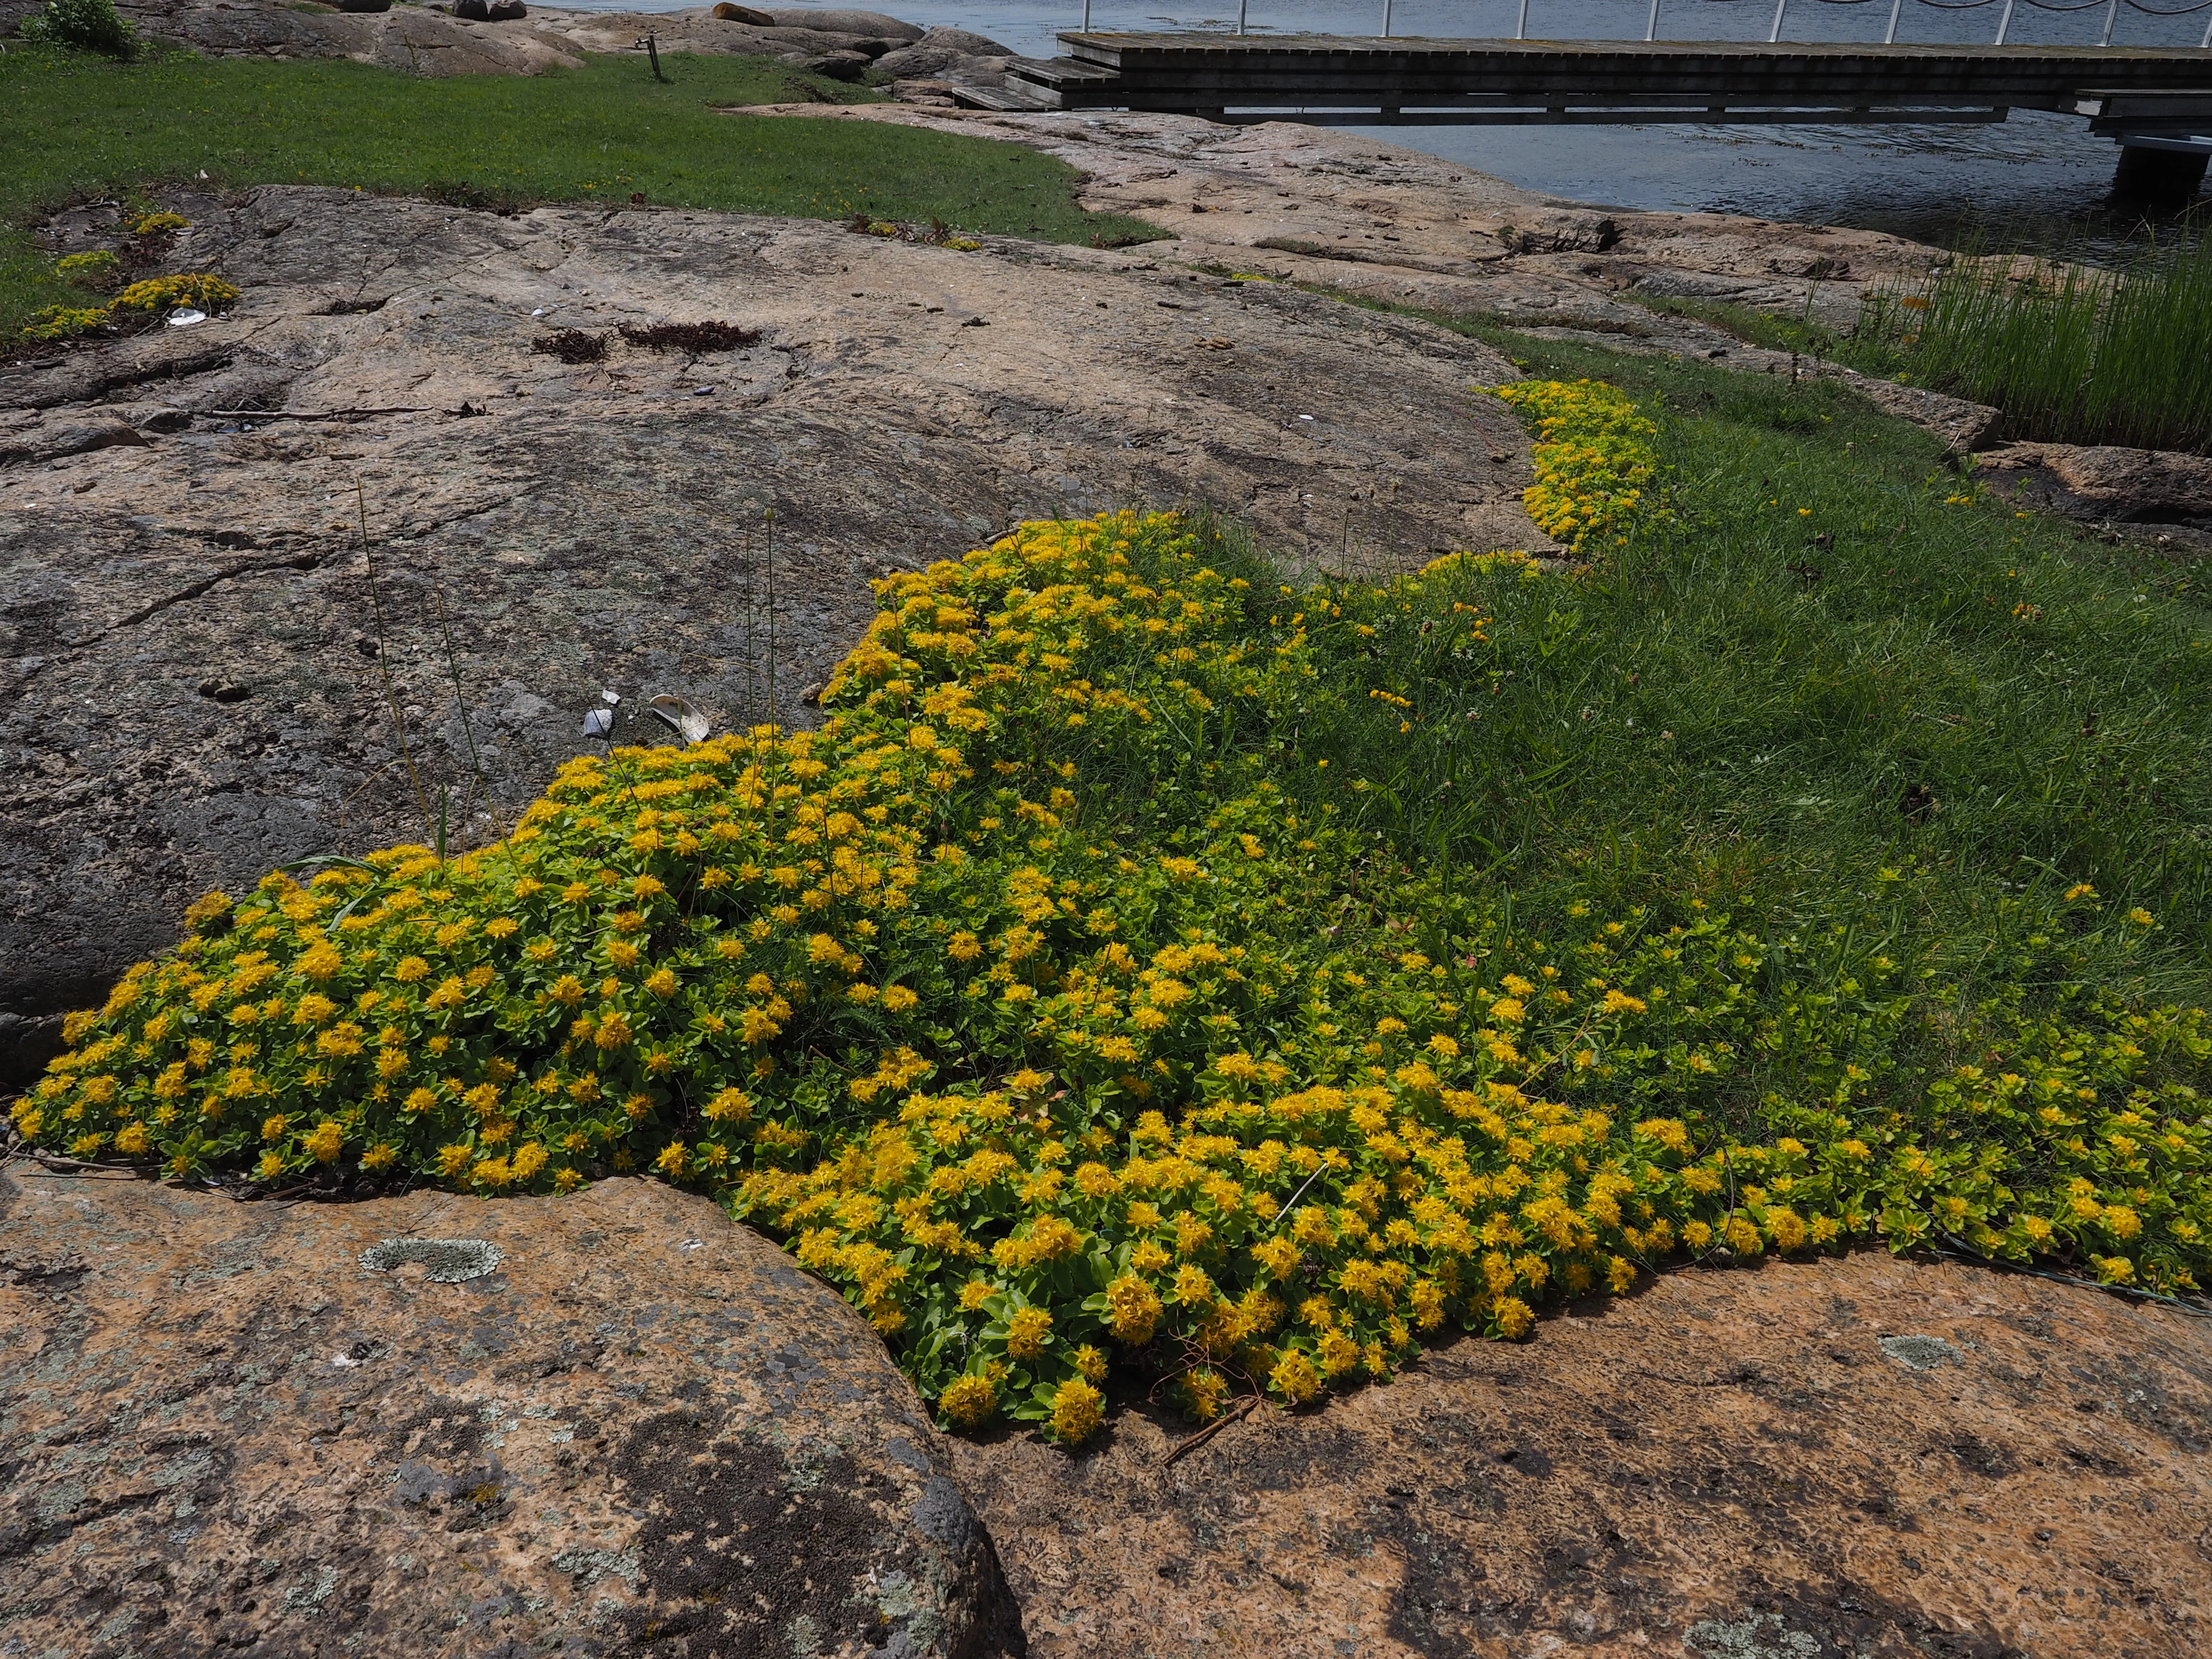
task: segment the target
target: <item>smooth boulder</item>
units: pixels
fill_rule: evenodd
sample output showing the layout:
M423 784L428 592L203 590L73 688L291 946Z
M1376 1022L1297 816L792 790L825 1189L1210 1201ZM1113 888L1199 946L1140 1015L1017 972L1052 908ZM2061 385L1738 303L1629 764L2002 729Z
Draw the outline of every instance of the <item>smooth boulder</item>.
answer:
M771 9L769 14L776 27L885 39L907 43L921 38L926 31L921 27L881 13L852 9L788 7Z
M64 1177L15 1164L0 1181L0 1652L118 1659L241 1650L284 1656L361 1651L426 1659L532 1653L800 1656L874 1652L971 1659L1020 1647L1019 1620L922 1404L858 1314L709 1202L645 1180L614 1180L566 1199L472 1200L436 1191L349 1204L244 1202L125 1176Z
M863 82L873 60L863 52L842 50L805 58L803 66L811 72L836 81L856 84Z
M953 27L932 28L920 40L898 46L878 59L878 67L897 78L926 78L957 74L963 70L982 68L995 71L1004 70L1005 61L1015 56L1011 48L977 33Z

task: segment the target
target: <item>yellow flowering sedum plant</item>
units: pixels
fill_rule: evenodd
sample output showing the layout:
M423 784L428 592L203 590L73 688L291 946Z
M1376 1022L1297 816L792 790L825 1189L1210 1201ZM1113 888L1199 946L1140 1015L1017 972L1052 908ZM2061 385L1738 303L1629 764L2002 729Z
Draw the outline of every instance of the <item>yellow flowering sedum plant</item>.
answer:
M881 612L825 691L823 726L572 760L505 842L447 860L406 846L193 907L188 939L67 1025L70 1049L12 1112L20 1135L54 1154L155 1159L172 1175L243 1170L275 1188L319 1170L406 1173L482 1193L565 1192L607 1170L655 1170L771 1231L865 1312L950 1425L1013 1416L1073 1444L1097 1430L1114 1364L1152 1375L1200 1420L1241 1389L1304 1403L1357 1376L1386 1377L1426 1334L1459 1328L1516 1339L1550 1296L1620 1291L1685 1253L1747 1259L1881 1235L1896 1248L1948 1237L2012 1260L2059 1253L2113 1281L2186 1289L2205 1269L2204 1015L2056 994L1971 1004L1853 938L1770 939L1691 902L1674 919L1572 906L1537 929L1354 822L1366 784L1316 763L1299 733L1366 722L1382 743L1419 715L1417 686L1385 674L1381 645L1401 637L1461 675L1487 672L1484 585L1532 579L1513 566L1455 559L1389 586L1271 591L1175 514L1027 525L988 550L878 584ZM1975 1063L1928 1067L1931 1032Z
M239 297L240 290L222 279L207 273L191 273L144 279L131 284L106 306L94 307L49 307L40 311L21 331L26 339L52 341L80 337L116 322L143 326L163 313L181 307L195 307L211 313L227 310ZM71 256L77 259L104 258L108 264L97 269L109 272L118 264L112 253L100 256Z
M1589 553L1624 543L1632 524L1653 515L1645 498L1657 475L1657 458L1651 443L1657 429L1620 391L1600 381L1521 382L1494 388L1494 394L1514 406L1537 438L1531 454L1535 481L1523 492L1523 506L1538 526L1577 552Z

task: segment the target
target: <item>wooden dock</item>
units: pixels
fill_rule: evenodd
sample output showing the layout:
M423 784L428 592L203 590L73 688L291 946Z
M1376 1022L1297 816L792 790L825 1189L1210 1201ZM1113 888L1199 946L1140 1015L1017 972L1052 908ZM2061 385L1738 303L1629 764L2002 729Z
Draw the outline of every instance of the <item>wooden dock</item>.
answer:
M2108 137L2139 128L2180 142L2212 131L2212 52L2179 49L1466 40L1077 32L1060 35L1066 57L1015 64L1002 107L1176 112L1233 122L1289 119L1326 125L1936 122L2000 121L2014 107L2082 114Z

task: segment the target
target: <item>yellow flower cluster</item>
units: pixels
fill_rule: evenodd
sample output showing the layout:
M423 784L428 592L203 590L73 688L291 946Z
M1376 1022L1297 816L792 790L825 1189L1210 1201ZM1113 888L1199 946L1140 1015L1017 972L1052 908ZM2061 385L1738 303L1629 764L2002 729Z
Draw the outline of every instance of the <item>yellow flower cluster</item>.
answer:
M239 298L239 290L225 280L207 273L190 273L142 280L125 288L112 304L115 310L153 313L190 306L213 313L227 308Z
M1522 382L1493 388L1494 395L1513 405L1534 430L1537 440L1531 457L1536 480L1522 494L1524 507L1539 527L1577 553L1624 543L1631 523L1655 516L1646 497L1658 471L1652 441L1657 429L1620 390L1598 381L1575 382Z
M1429 650L1457 677L1488 672L1486 594L1523 578L1512 563L1455 559L1389 586L1270 592L1174 514L1028 525L987 550L878 584L880 613L825 691L819 732L774 730L571 761L506 842L446 861L417 847L267 878L245 901L203 900L185 942L66 1026L70 1049L11 1113L19 1134L60 1154L252 1170L267 1184L388 1170L482 1193L568 1191L607 1170L647 1170L720 1196L853 1299L951 1425L1012 1416L1073 1444L1097 1430L1109 1361L1151 1372L1200 1420L1242 1389L1298 1402L1392 1369L1427 1332L1526 1335L1547 1297L1616 1293L1684 1253L1741 1259L1879 1234L1897 1247L1946 1237L1996 1256L2061 1255L2116 1282L2186 1289L2209 1259L2204 1015L2052 995L1968 1005L1851 934L1802 939L1687 908L1674 917L1574 904L1540 927L1457 896L1413 851L1391 856L1342 809L1367 782L1317 769L1301 734L1413 717L1443 694L1410 672L1378 689L1384 649ZM1919 1070L1930 1036L1974 1063Z
M848 228L858 234L870 234L890 240L919 242L962 252L978 251L982 245L978 240L957 235L940 221L933 221L927 230L895 222L871 220L865 213L855 213Z
M47 307L38 313L21 331L24 338L47 342L77 337L115 321L140 322L179 307L193 307L212 313L226 309L239 298L239 289L222 279L207 273L191 273L143 280L127 286L108 306L99 307Z
M116 277L120 267L119 258L111 251L100 249L62 257L57 263L56 270L64 280L79 286L98 289L108 286Z
M106 307L84 307L54 306L41 308L21 331L21 337L32 341L52 341L76 337L97 329L108 320L109 312Z

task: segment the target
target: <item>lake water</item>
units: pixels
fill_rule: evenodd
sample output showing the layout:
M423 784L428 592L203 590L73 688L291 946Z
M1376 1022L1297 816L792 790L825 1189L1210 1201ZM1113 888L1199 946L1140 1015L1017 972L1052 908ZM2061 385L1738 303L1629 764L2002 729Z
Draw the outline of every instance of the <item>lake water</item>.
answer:
M1815 126L1395 127L1368 130L1375 138L1426 150L1529 189L1599 204L1652 210L1711 210L1893 232L1941 244L1978 228L1992 240L2021 247L2071 243L2106 255L2139 243L2148 228L2138 212L2113 210L2107 198L2118 149L2075 118L2027 111L1990 126ZM1028 56L1056 56L1056 33L1081 25L1081 6L1013 0L902 0L884 9L920 24L959 26L989 36ZM1528 0L1530 39L1642 39L1648 0ZM1446 37L1511 37L1520 0L1392 0L1393 33ZM1774 18L1769 0L1662 0L1659 39L1765 41ZM1786 0L1783 40L1880 42L1891 9L1882 0ZM1324 0L1249 0L1249 32L1379 33L1382 3L1354 7ZM1904 0L1897 38L1900 42L1990 43L2004 0L1961 8ZM2008 44L2095 46L2106 25L2105 0L2059 11L2018 0L2008 33ZM1103 30L1231 30L1237 21L1233 6L1169 10L1140 0L1092 0L1091 27ZM2212 14L2204 0L2188 14L2149 16L2121 0L2113 35L2117 45L2197 47ZM564 0L584 9L651 9L624 0ZM2212 213L2203 198L2191 218Z

